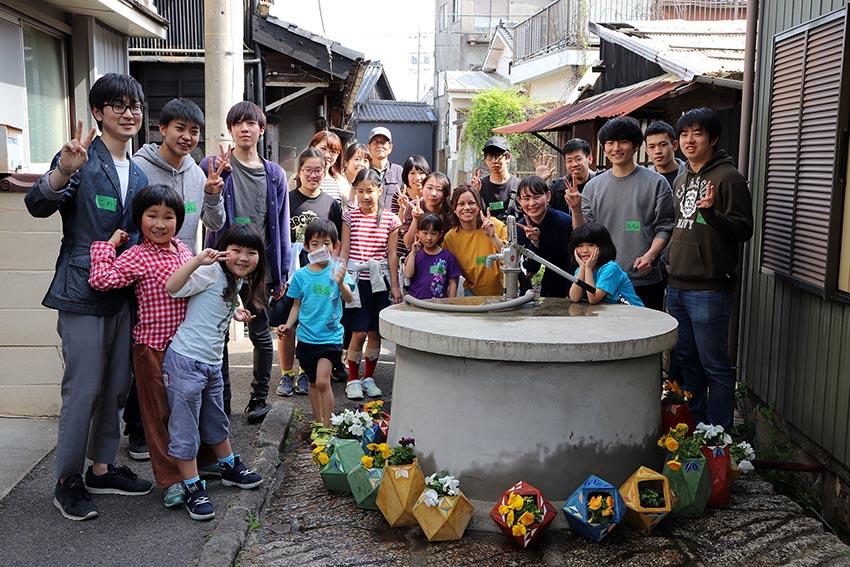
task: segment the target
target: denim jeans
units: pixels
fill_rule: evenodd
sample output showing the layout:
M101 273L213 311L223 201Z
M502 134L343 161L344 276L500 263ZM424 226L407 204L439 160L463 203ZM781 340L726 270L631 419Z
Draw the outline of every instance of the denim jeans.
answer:
M731 312L732 292L706 290L692 291L667 286L667 310L678 322L678 340L670 355L680 369L684 382L683 387L694 395L689 405L696 421L723 426L728 432L733 423L735 378L728 354L728 336Z

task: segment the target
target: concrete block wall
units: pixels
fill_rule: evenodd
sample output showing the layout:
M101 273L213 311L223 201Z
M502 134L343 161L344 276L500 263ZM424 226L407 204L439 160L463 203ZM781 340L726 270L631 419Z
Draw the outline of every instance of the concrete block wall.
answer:
M0 194L0 415L39 416L58 416L60 405L60 386L63 369L59 337L56 330L57 313L40 305L53 276L55 261L61 238L61 223L58 215L45 219L37 219L30 216L23 203L24 193L4 192Z

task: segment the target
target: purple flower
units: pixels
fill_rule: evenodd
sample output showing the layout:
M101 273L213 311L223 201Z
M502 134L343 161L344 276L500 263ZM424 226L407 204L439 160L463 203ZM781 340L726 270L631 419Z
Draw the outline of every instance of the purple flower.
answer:
M410 446L415 446L415 442L414 438L401 438L399 442L400 445L405 447Z

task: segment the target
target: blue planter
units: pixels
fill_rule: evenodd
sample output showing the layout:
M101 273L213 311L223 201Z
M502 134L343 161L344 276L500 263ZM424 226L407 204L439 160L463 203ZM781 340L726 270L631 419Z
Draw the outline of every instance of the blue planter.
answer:
M598 542L605 538L622 520L625 514L626 508L617 488L606 481L594 475L590 475L579 488L575 490L567 500L562 509L571 528L576 533L593 541ZM589 521L588 501L592 494L602 494L610 497L614 500L613 513L606 522L600 523L593 523Z

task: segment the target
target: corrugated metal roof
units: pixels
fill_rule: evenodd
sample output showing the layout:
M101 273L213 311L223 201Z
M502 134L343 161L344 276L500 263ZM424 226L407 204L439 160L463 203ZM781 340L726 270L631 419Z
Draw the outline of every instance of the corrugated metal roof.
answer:
M563 106L531 120L494 129L494 133L505 134L550 131L558 130L572 124L603 118L609 118L627 114L671 92L686 82L671 74L667 74L640 83L602 93L570 105Z
M494 73L488 73L480 71L446 71L446 88L448 91L461 92L478 92L494 88L508 88L510 83Z
M309 31L294 24L280 19L270 15L263 19L273 24L310 41L324 45L334 53L336 53L353 61L364 58L364 54L346 47L335 41Z
M420 102L396 101L370 101L356 107L353 116L353 120L359 122L365 121L386 123L399 122L409 123L414 122L423 122L427 123L436 122L436 115L432 105Z
M371 61L366 68L355 98L355 104L362 104L367 102L372 96L379 82L383 77L385 89L389 91L390 98L393 99L394 97L392 90L386 77L382 63L379 61Z

